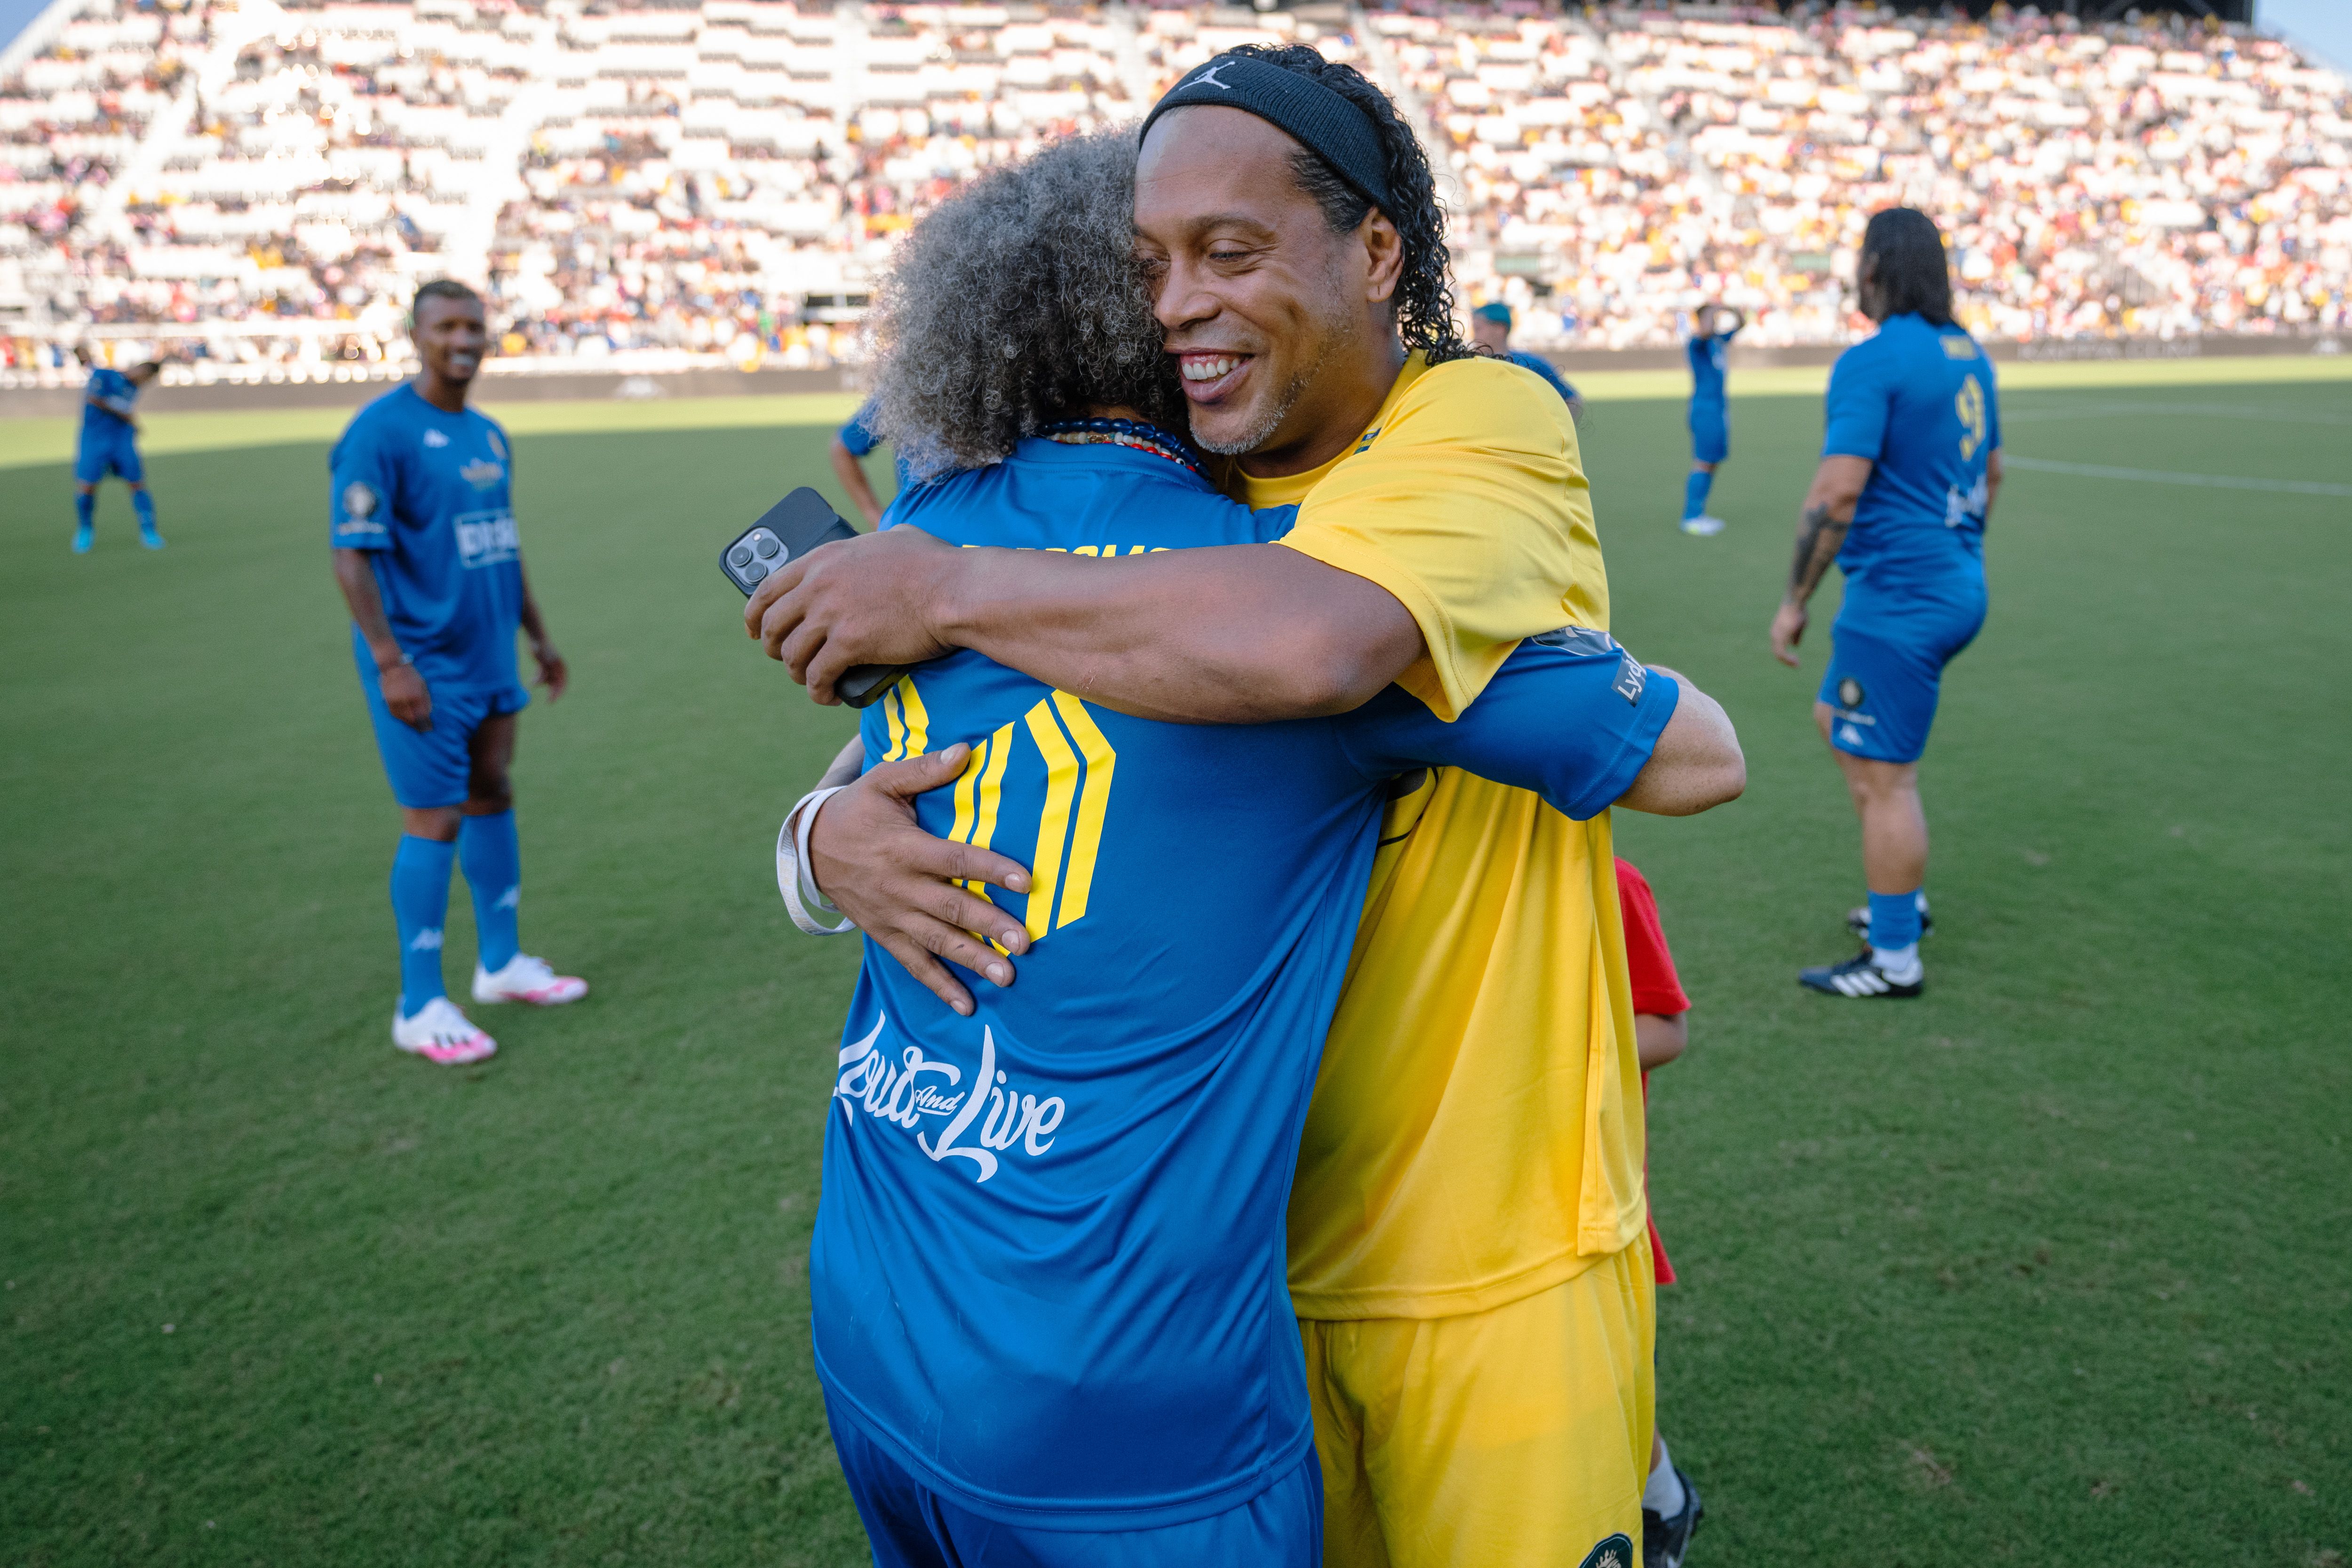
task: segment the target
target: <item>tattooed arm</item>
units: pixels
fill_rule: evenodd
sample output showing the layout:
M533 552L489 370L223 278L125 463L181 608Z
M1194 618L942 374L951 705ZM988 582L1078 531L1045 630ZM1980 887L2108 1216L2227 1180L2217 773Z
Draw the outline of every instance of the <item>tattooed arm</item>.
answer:
M1772 622L1770 637L1775 658L1793 668L1800 663L1796 649L1808 623L1807 604L1843 545L1855 507L1874 466L1869 459L1849 456L1831 456L1822 459L1803 503L1790 574L1784 596Z

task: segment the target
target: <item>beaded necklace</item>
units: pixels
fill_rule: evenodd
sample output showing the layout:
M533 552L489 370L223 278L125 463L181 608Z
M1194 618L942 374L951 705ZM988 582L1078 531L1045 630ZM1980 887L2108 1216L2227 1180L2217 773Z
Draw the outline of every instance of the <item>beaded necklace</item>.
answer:
M1206 479L1203 464L1189 444L1150 425L1136 421L1101 416L1055 421L1039 428L1039 436L1066 445L1114 444L1149 452L1176 463Z

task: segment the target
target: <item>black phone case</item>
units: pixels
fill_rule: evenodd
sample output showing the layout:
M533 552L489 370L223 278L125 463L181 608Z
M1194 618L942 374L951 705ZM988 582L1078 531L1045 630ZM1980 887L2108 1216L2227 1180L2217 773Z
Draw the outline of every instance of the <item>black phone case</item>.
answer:
M803 487L791 492L721 550L718 559L723 574L748 599L769 574L824 543L857 535L814 488ZM843 702L859 709L873 703L905 674L905 666L858 666L847 670L835 684Z

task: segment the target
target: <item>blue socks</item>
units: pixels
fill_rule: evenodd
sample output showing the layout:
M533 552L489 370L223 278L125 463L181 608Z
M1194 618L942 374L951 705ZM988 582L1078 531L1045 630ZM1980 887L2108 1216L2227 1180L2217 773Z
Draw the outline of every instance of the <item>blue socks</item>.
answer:
M1870 913L1870 943L1874 949L1895 952L1915 946L1921 934L1921 913L1917 890L1888 895L1872 891L1868 896Z
M512 809L492 816L467 816L462 819L457 850L473 897L478 937L479 962L482 969L495 973L511 961L519 950L518 921L520 886L520 851Z
M401 946L402 1016L413 1016L424 1005L445 994L441 961L450 876L457 846L405 834L401 838L391 878L391 894Z
M1687 476L1685 499L1683 514L1685 519L1706 515L1713 476L1711 471L1695 468Z
M153 536L157 529L154 505L151 492L142 488L131 492L142 535Z
M78 491L75 498L75 503L78 531L89 531L94 526L95 493L82 493Z

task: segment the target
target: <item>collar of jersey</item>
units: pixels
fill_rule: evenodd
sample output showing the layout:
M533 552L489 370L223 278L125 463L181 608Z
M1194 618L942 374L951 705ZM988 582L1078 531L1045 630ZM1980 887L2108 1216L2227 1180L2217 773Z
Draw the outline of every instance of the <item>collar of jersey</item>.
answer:
M1298 503L1340 463L1364 448L1360 437L1320 467L1297 474L1264 479L1245 475L1233 458L1213 459L1211 477L1225 493L1255 510ZM1367 434L1382 428L1407 389L1430 368L1420 350L1410 353Z

